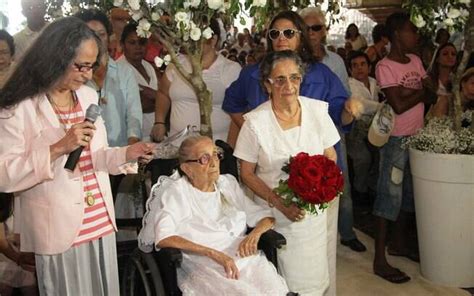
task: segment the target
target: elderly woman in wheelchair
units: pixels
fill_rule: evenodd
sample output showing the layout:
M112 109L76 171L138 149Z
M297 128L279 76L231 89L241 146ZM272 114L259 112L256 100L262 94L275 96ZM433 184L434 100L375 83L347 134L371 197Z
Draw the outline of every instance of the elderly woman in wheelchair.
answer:
M276 269L257 248L261 235L273 226L274 220L270 211L258 206L244 194L235 178L230 175L220 175L219 164L222 155L208 137L194 136L184 140L179 150L180 174L176 173L170 177L162 177L154 187L142 231L139 238L141 244L153 243L156 248L177 248L183 252L183 259L178 272L178 285L184 295L253 295L287 295L288 288L283 278L277 273ZM255 228L246 235L247 226Z

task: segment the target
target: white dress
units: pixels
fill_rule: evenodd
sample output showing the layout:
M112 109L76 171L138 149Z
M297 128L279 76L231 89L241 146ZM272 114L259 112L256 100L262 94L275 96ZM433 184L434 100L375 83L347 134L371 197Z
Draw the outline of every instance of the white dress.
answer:
M142 250L150 251L142 248L142 242L150 243L150 231L154 232L153 245L170 236L179 236L198 244L213 248L226 254L234 259L240 272L240 278L236 280L226 279L224 267L207 257L183 252L183 260L178 271L178 285L184 295L269 295L286 295L288 288L284 280L277 272L275 268L266 258L263 253L247 257L241 258L237 255L238 246L245 236L247 226L254 227L262 218L272 216L269 211L258 206L245 196L237 181L230 175L221 175L217 182L215 192L201 192L189 183L186 177L179 177L175 175L170 178L160 178L160 185L154 187L147 207L148 211L144 218L144 227L139 236L139 240Z
M230 84L238 78L241 69L240 65L227 59L220 54L209 68L203 70L203 79L209 89L212 93L212 109L211 120L214 140L220 139L226 141L231 120L228 114L223 111L221 107L224 99L225 91ZM171 100L170 127L170 135L175 134L187 127L187 125L192 125L200 127L200 118L199 107L196 95L192 89L181 77L174 66L171 63L166 70L165 74L170 82L169 96ZM184 56L180 56L180 60L187 71L190 71L190 66L188 61Z
M280 127L277 120L272 111L270 101L265 102L256 109L245 115L245 122L239 134L234 155L239 158L249 162L257 164L256 173L270 188L276 188L279 180L289 178L281 169L284 163L288 161L289 157L305 151L311 155L323 154L324 150L332 146L339 141L339 136L336 128L329 117L327 103L302 97L299 98L302 112L302 123L300 127L284 131ZM298 222L293 222L273 207L272 212L276 219L275 230L283 234L287 240L287 245L278 251L279 268L292 292L297 292L301 295L322 295L329 285L327 250L327 220L326 211L315 215L307 214L303 220ZM263 208L268 209L268 204L262 199L256 196L255 201Z

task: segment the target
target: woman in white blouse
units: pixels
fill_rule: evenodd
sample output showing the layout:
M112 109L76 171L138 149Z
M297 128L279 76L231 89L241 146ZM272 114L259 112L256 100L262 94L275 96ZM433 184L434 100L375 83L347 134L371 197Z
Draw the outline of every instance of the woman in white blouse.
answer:
M261 78L270 99L251 112L245 115L245 122L240 131L234 155L241 160L241 172L242 180L256 195L255 201L264 208L271 209L275 219L275 229L286 237L287 245L278 251L278 266L291 291L304 295L323 295L329 284L327 248L327 219L326 212L322 212L317 215L305 215L305 211L292 204L288 207L284 205L282 199L271 190L278 185L279 180L289 178L281 169L289 157L305 151L311 155L322 154L336 161L336 153L333 147L339 140L339 135L328 113L328 103L299 96L299 88L304 72L300 57L292 51L278 51L267 54L261 65Z
M183 260L178 271L178 284L184 295L283 295L288 292L287 286L275 268L257 248L257 244L261 235L273 226L274 220L269 210L260 208L246 196L233 176L229 175L220 175L219 164L222 154L218 151L209 137L195 136L183 141L179 150L181 177L177 172L169 178L160 178L159 185L155 186L148 204L149 211L144 218L144 226L138 238L142 245L155 246L158 248L171 247L183 250ZM247 225L255 228L245 236Z
M155 122L152 132L153 139L160 142L164 137L166 132L165 121L167 115L171 107L170 122L170 135L174 134L185 128L189 125L200 126L200 116L198 100L194 91L180 75L174 66L170 64L160 81L160 88L156 99ZM203 71L203 78L208 88L212 93L212 114L211 119L214 140L220 139L226 142L230 123L230 118L228 114L223 111L221 107L224 97L225 91L232 82L237 79L241 69L239 64L229 60L216 52L220 30L217 21L211 18L210 27L214 32L213 37L203 43L202 65ZM189 73L191 68L187 56L180 56L180 61Z
M140 90L140 96L143 113L143 123L142 130L143 140L148 140L154 124L155 116L155 100L158 88L158 82L155 70L151 64L144 60L146 50L146 46L148 39L138 37L136 31L138 26L134 23L128 23L123 30L121 38L121 44L124 54L116 61L119 63L125 63L131 65Z

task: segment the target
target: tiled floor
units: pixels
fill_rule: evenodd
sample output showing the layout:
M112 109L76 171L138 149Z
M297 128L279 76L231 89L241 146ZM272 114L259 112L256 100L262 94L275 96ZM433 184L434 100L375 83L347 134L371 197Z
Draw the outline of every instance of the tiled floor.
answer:
M404 271L413 279L405 284L393 284L377 276L372 273L372 261L374 254L373 239L364 233L357 231L358 238L367 246L368 250L362 253L357 253L342 245L338 244L337 271L337 295L340 296L438 296L470 296L470 292L460 289L441 286L432 283L426 280L420 275L419 264L413 262L408 259L390 256L387 257L390 263Z
M344 296L408 296L467 296L474 295L474 289L469 289L465 290L457 288L453 288L437 285L426 280L420 274L419 264L404 258L399 257L387 256L390 263L396 267L406 272L412 279L410 282L402 284L393 284L377 276L372 273L372 262L374 254L374 243L373 238L374 228L373 219L370 209L371 205L361 205L356 203L354 206L354 223L357 229L358 238L367 246L368 250L362 253L357 253L342 245L338 244L337 279L337 296ZM416 249L416 232L414 220L413 219L409 233L410 241L414 242L411 247Z

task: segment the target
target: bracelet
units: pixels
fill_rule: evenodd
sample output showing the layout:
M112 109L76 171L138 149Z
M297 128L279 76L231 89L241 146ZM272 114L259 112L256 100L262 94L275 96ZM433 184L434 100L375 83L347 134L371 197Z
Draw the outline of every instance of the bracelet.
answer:
M156 121L155 123L154 121L154 125L159 125L157 124L166 125L165 122Z

